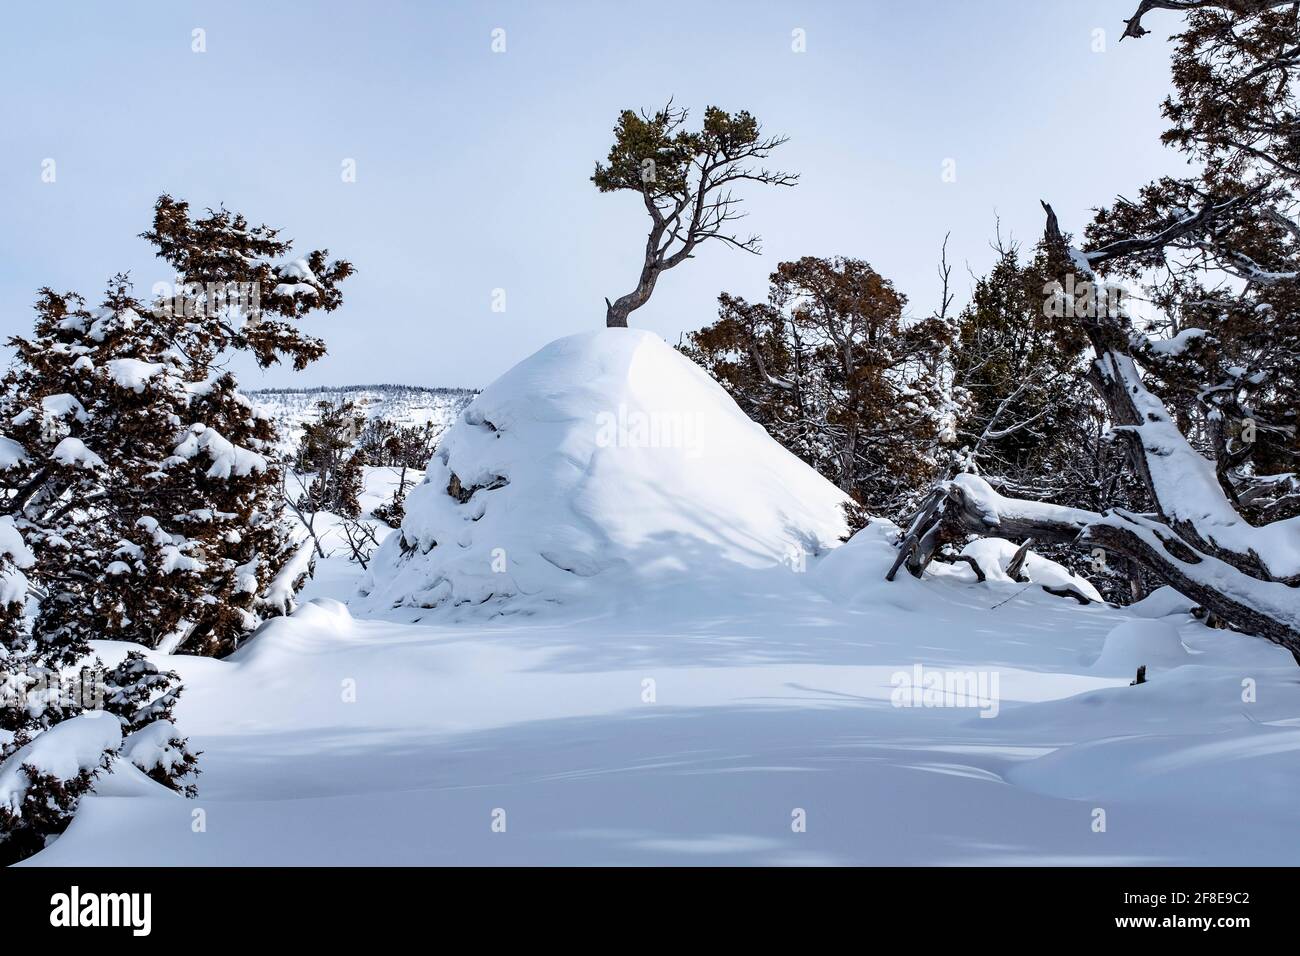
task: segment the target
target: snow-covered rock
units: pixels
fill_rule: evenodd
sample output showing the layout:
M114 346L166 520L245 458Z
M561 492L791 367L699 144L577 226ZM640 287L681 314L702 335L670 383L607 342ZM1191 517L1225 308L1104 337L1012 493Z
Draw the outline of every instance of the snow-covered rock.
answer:
M377 610L487 604L492 611L535 608L605 587L611 595L635 579L639 593L651 582L688 581L700 586L733 573L800 562L837 543L845 530L842 493L749 420L717 382L655 335L640 330L606 329L558 339L515 367L477 396L443 437L422 483L409 494L401 535L393 535L377 553L363 586L364 606Z

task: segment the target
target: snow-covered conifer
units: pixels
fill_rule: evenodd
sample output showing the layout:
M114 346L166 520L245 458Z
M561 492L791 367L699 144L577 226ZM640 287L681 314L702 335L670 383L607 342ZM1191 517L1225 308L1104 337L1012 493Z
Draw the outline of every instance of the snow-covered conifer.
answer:
M276 436L273 422L257 414L222 367L231 353L243 350L264 366L285 359L299 369L324 353L324 345L287 322L315 309L332 310L342 302L338 285L353 269L321 249L289 259L290 243L224 209L193 219L186 204L164 195L156 202L153 228L144 235L175 275L175 287L148 304L137 299L125 275L114 276L99 307L88 308L79 294L40 290L32 333L9 340L16 358L0 383L0 495L0 684L7 692L0 718L0 850L9 859L32 853L61 828L115 751L163 784L190 794L196 759L171 720L178 680L135 653L96 686L112 700L104 714L91 695L68 692L69 677L96 673L89 639L118 639L169 652L227 654L268 614L285 613L301 574L285 576L294 549L281 514L280 480L271 456Z
M297 467L314 475L301 508L329 511L347 518L357 518L360 513L359 495L362 491L364 455L356 446L365 420L351 401L318 403L318 418L304 427L302 443L297 456Z
M182 691L179 675L173 671L161 671L142 653L132 650L104 679L104 709L119 718L124 736L122 756L157 781L188 796L194 796L198 789L192 781L197 772L198 754L190 752L186 739L180 736L175 727L174 710Z
M757 304L723 293L717 323L690 335L684 351L713 375L752 418L765 425L774 437L875 514L896 514L926 488L945 463L951 418L951 397L940 368L951 337L951 325L936 316L912 323L904 319L905 297L867 263L857 259L808 257L780 264L772 276L769 302Z

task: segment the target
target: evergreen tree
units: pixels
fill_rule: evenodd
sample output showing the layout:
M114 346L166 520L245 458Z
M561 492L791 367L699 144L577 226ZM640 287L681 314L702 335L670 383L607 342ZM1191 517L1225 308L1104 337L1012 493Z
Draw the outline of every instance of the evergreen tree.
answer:
M786 447L809 463L874 514L899 514L947 465L956 400L943 364L952 335L951 325L937 317L912 322L904 318L905 297L863 260L806 258L780 264L772 276L768 303L757 304L723 293L717 323L690 335L682 351L709 371L729 392L740 406Z
M1135 202L1122 199L1098 212L1086 235L1101 272L1142 282L1157 311L1153 323L1134 330L1133 350L1147 372L1147 385L1177 413L1178 423L1194 447L1213 462L1220 485L1235 507L1253 523L1271 522L1300 514L1300 363L1300 141L1295 132L1299 62L1293 52L1300 42L1300 8L1288 3L1206 2L1194 4L1175 39L1172 66L1173 93L1161 107L1170 124L1162 139L1195 161L1196 174L1185 178L1162 177L1141 189ZM1126 37L1141 37L1148 32L1141 21L1153 11L1146 5L1127 22Z
M432 456L437 438L434 422L405 426L384 418L372 418L363 427L356 447L365 454L368 463L375 466L424 469Z
M957 430L972 469L1022 487L1039 487L1042 479L1056 470L1048 462L1060 458L1059 451L1081 433L1083 417L1096 405L1082 379L1086 341L1075 324L1053 317L1045 307L1050 280L1042 268L1041 255L1022 265L1017 247L999 244L997 259L989 274L976 280L970 303L960 312L952 355L955 379L969 394L970 404Z
M399 479L399 483L391 500L373 508L371 513L374 518L387 524L393 528L400 528L405 516L405 502L407 491L407 484L405 474L406 469L403 468Z
M342 303L338 285L353 269L322 250L286 260L291 245L275 231L222 209L193 219L186 204L164 196L157 200L153 228L143 235L176 274L176 290L146 305L135 298L125 275L112 278L100 307L88 309L80 295L40 290L33 333L9 340L16 357L0 384L0 496L0 684L7 694L0 717L0 855L10 860L32 853L67 824L80 798L117 749L155 780L190 794L196 759L171 721L177 675L160 672L137 653L94 685L111 715L86 713L99 705L85 690L102 667L90 656L89 639L117 639L165 650L224 655L269 614L285 612L282 578L293 548L280 514L279 476L268 456L276 438L272 422L258 416L222 367L232 352L248 352L262 366L286 359L299 369L324 353L321 341L301 334L288 320ZM70 736L103 744L99 757L60 777L40 769L32 756Z
M359 451L355 451L344 459L336 474L335 506L339 516L350 519L359 519L361 512L360 496L364 490L364 470L366 463L365 453Z
M1087 340L1077 320L1054 306L1059 302L1047 263L1047 251L1040 245L1032 258L1022 263L1017 247L1004 245L999 238L995 263L988 274L976 280L970 303L959 313L952 357L954 379L970 398L959 424L959 469L980 475L1002 494L1051 501L1073 507L1100 510L1118 503L1140 511L1148 506L1146 494L1126 467L1123 450L1110 440L1108 411L1085 380ZM1088 574L1106 597L1125 603L1146 593L1146 585L1135 567L1117 560L1098 570L1089 554L1071 546L1040 542L1035 549L1080 573ZM949 542L954 552L964 543L964 537Z
M407 474L409 469L424 469L433 454L435 443L434 423L427 422L421 426L401 426L380 418L370 421L364 432L360 447L368 462L399 469L398 484L390 500L372 509L372 516L394 528L400 527L405 515L404 506L409 483Z
M132 651L105 678L105 709L121 721L125 737L122 748L123 756L156 781L187 796L195 796L198 788L190 780L199 773L197 766L198 754L189 750L187 741L174 731L174 708L182 692L178 674L173 671L162 672L140 652Z
M93 782L115 752L111 739L81 766L59 773L52 772L34 751L44 733L76 716L98 688L91 668L84 668L70 681L64 679L65 662L89 656L88 645L55 647L34 642L23 618L27 595L32 586L24 572L35 568L36 560L10 515L0 518L0 866L16 862L41 850L50 836L61 832L70 823L80 797L91 789ZM25 452L6 439L0 442L11 456L25 457Z
M1297 489L1296 350L1300 343L1300 144L1295 134L1295 78L1300 66L1300 8L1295 3L1206 0L1179 4L1143 1L1125 26L1127 38L1146 35L1143 19L1161 7L1183 9L1188 18L1175 39L1172 95L1163 106L1171 125L1163 138L1198 161L1188 179L1163 178L1096 215L1082 248L1073 248L1046 202L1046 271L1056 279L1053 300L1077 321L1092 349L1086 378L1105 407L1111 433L1151 506L1141 512L1119 507L1116 495L1098 512L998 495L975 475L942 482L907 524L890 578L901 566L920 577L951 529L1071 544L1131 562L1201 605L1206 618L1280 644L1300 660L1300 619L1295 594L1300 572L1286 536L1300 506ZM1126 310L1088 308L1114 275L1144 281L1160 315L1143 325Z
M732 191L736 183L749 182L783 186L796 185L797 175L770 170L761 164L787 139L764 136L758 120L746 111L729 113L715 106L707 107L699 130L686 129L687 111L670 104L653 113L624 110L620 115L606 162L596 164L591 180L601 192L630 191L640 196L650 221L635 288L614 300L606 299L606 327L626 327L630 313L647 303L661 274L693 257L702 244L715 241L757 255L761 246L759 236L743 238L733 232L733 224L744 216Z
M322 401L317 403L318 415L316 420L306 425L297 458L297 467L314 475L303 506L310 511L329 511L346 518L357 518L360 513L359 496L363 488L365 455L357 449L357 443L366 419L351 401L337 402Z
M275 231L223 210L192 220L185 205L165 196L156 203L154 228L145 235L177 274L176 293L147 307L134 298L124 277L115 277L99 310L87 311L78 296L42 290L34 336L12 340L18 355L0 404L28 457L8 473L10 503L38 557L37 584L50 587L33 624L37 642L65 645L71 632L205 654L227 653L268 614L278 610L263 598L293 548L279 515L278 476L269 457L276 438L272 422L259 417L218 363L234 351L249 351L262 366L287 358L298 369L323 353L323 345L285 322L317 304L329 311L342 302L336 285L352 271L346 262L329 262L323 250L275 265L291 248Z

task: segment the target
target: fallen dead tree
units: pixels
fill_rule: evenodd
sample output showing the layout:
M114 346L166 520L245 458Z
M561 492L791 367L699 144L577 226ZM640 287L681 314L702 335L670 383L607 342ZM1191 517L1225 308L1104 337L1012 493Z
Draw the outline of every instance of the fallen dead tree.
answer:
M1131 352L1131 328L1123 314L1096 314L1079 317L1095 354L1086 377L1106 406L1116 439L1125 443L1128 460L1155 506L1153 513L1139 514L1117 508L1100 513L1000 495L977 475L963 474L937 484L900 535L898 556L887 576L892 581L901 567L918 578L933 560L955 561L951 546L971 535L1065 543L1126 558L1203 607L1231 628L1260 636L1289 649L1300 664L1300 516L1255 527L1239 513L1221 483L1221 470L1194 449L1164 404L1146 385ZM1092 267L1114 253L1110 247L1090 253L1069 248L1047 203L1046 241L1056 252L1063 277L1073 271L1073 286L1096 283ZM1193 214L1196 229L1212 229L1221 210Z

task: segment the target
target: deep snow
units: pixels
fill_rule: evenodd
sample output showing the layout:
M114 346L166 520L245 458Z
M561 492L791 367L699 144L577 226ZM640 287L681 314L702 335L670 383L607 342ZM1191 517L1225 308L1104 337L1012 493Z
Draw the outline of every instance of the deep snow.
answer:
M1125 611L1050 596L1039 588L1065 572L1040 558L1028 563L1028 585L995 573L981 585L963 564L887 584L893 527L880 521L837 548L838 492L756 430L710 380L648 334L611 330L556 342L485 390L446 435L425 484L409 499L405 554L394 532L359 598L360 571L340 556L324 562L293 617L274 620L228 660L166 657L186 681L177 721L203 755L199 799L187 802L122 769L84 801L73 827L29 864L959 863L1296 863L1300 674L1289 654L1261 640L1204 627L1167 591ZM648 442L617 430L623 413L698 413L699 441ZM452 471L465 487L508 481L459 501L446 493ZM1148 664L1148 683L1129 687L1137 660ZM991 544L983 552L1004 566L1010 545ZM600 414L613 414L613 440L599 438ZM504 548L509 571L491 570L495 549ZM98 645L110 662L127 647Z

